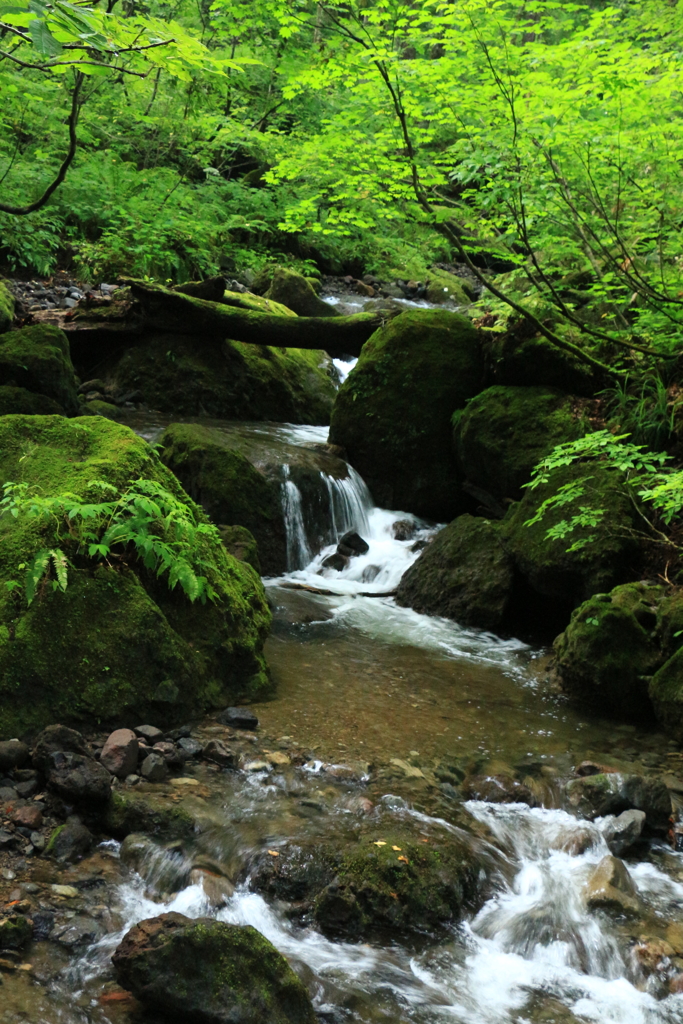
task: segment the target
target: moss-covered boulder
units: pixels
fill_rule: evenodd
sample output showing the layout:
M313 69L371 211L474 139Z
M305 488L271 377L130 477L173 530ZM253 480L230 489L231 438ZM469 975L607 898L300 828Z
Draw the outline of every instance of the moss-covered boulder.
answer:
M37 394L22 387L3 385L0 388L0 415L16 414L37 415L61 415L63 411L59 402L42 394Z
M513 565L500 540L500 525L481 518L462 515L440 531L402 578L396 596L397 602L423 613L448 617L464 625L493 630L500 628L506 617L513 586Z
M381 506L408 511L437 520L450 520L462 509L451 436L451 415L481 389L484 369L477 332L464 316L445 310L416 310L405 312L374 333L364 345L358 362L340 389L332 414L330 441L345 448L350 462L367 481L376 502Z
M507 331L489 334L485 347L496 383L515 386L539 386L555 388L569 393L588 397L593 395L605 385L589 365L581 361L570 352L555 345L541 335L530 336L526 322L516 322L512 317Z
M118 421L123 418L122 410L117 406L112 403L102 400L97 399L84 403L83 414L89 415L90 414L103 416L106 418Z
M565 691L578 700L611 714L631 718L649 712L648 687L649 677L662 659L652 632L656 622L656 610L661 589L638 583L618 587L609 594L597 594L574 611L568 627L555 641L555 668Z
M14 294L8 283L0 279L0 334L10 330L14 319L15 307L15 301Z
M153 836L162 841L176 841L191 838L195 831L195 822L192 816L183 808L174 804L154 793L134 793L120 789L113 791L111 800L101 816L100 823L103 830L110 835L122 840L130 834L143 833L147 836Z
M324 317L337 316L338 312L334 307L320 299L310 282L299 273L283 267L277 267L274 271L269 289L265 292L265 298L281 304L300 316L311 317Z
M656 717L660 723L679 743L683 744L683 646L676 653L669 658L653 676L649 683L648 692Z
M576 463L553 473L549 482L525 493L521 501L511 506L502 523L503 541L522 577L536 593L560 602L569 608L574 607L594 594L606 592L621 583L637 577L639 570L640 548L631 535L634 513L631 501L617 475L598 466L591 466L589 473L584 465ZM541 504L561 487L588 476L587 498L592 506L604 509L605 513L595 526L582 526L564 538L548 539L547 531L567 517L567 509L561 506L550 509L540 521L531 526L526 525L535 515Z
M425 298L433 304L453 303L460 306L471 304L471 299L464 289L462 282L456 275L433 267L429 271L425 280L426 289Z
M177 913L167 913L135 925L124 937L112 958L118 981L156 1015L160 1013L166 1019L200 1022L204 1024L316 1024L316 1016L305 988L285 959L267 939L251 926L238 926L206 918L192 920Z
M202 415L228 419L327 424L336 392L332 362L325 352L316 350L282 349L225 340L222 345L200 340L193 335L151 333L142 344L127 349L113 372L119 391L137 393L148 406L173 415Z
M459 470L465 479L500 500L506 498L519 499L522 495L522 487L530 478L534 465L558 444L574 439L583 432L580 418L574 413L573 400L561 392L550 388L493 386L478 394L454 418L454 440Z
M0 334L0 385L7 385L26 390L55 401L66 415L77 415L80 409L76 388L74 368L71 360L68 340L64 332L54 326L40 324Z
M247 528L238 525L228 526L223 525L218 528L224 545L229 553L234 557L251 565L260 576L262 571L257 542L254 536Z
M229 437L220 431L194 424L171 424L161 436L162 460L176 475L185 489L205 510L214 523L220 526L244 526L256 537L262 571L268 575L274 575L286 569L286 539L282 511L279 484L267 478L240 452L231 447Z
M229 556L218 538L204 537L196 553L217 600L192 603L179 589L169 590L166 580L145 569L129 550L118 551L107 563L97 562L75 547L59 517L41 519L24 515L0 520L0 579L20 584L12 591L3 586L0 598L0 734L10 736L35 731L55 720L137 725L141 720L180 722L211 707L222 706L238 697L262 696L272 692L261 650L271 621L260 579L249 566ZM0 421L0 483L21 480L47 498L69 492L85 503L102 501L102 492L92 481L104 481L120 493L141 477L157 482L186 504L197 522L205 521L203 512L194 505L145 442L126 427L100 417L78 418L5 416ZM28 608L23 595L22 572L40 549L62 547L71 561L65 593L44 583Z

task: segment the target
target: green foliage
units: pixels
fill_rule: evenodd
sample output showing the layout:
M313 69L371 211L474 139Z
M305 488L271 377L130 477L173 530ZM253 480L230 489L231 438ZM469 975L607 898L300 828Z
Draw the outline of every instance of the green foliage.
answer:
M110 564L122 563L132 555L158 577L165 576L171 591L178 585L190 601L215 601L218 595L201 571L204 564L198 553L199 542L204 538L220 546L220 537L215 527L208 523L198 522L190 507L153 480L136 479L119 497L115 487L101 480L90 481L89 487L93 492L111 495L107 500L87 502L69 491L50 497L43 497L26 483L6 482L3 488L4 496L0 504L0 516L35 518L43 527L51 527L57 541L69 546L72 556L102 561ZM31 604L44 585L52 584L52 588L65 592L68 582L66 553L59 547L40 549L27 567L25 591L27 603Z
M675 428L677 412L682 402L680 397L671 397L669 389L661 371L651 371L632 379L628 376L603 392L607 400L609 421L615 424L618 430L627 431L634 441L654 449L662 449L670 442Z

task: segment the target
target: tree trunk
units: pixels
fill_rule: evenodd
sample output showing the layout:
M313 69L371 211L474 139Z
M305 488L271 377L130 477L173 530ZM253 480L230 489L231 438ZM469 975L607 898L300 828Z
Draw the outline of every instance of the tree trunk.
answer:
M205 340L229 340L276 347L325 350L332 356L358 356L365 341L392 316L386 313L364 313L343 317L318 318L312 317L286 317L233 307L197 298L156 285L134 280L123 280L123 284L130 286L131 292L141 305L144 325L163 331L193 335Z

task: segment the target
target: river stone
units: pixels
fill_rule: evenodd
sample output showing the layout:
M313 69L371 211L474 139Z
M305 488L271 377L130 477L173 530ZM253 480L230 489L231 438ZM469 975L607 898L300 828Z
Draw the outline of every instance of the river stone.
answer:
M585 894L588 908L614 911L631 916L638 916L641 909L635 885L624 863L613 855L607 855L597 864L586 885Z
M151 725L141 725L134 729L135 734L149 744L153 744L164 739L164 734L161 729Z
M43 823L43 818L41 808L35 805L30 805L16 808L12 813L11 818L14 824L20 827L27 828L32 831L39 829Z
M56 724L47 727L41 732L36 741L32 754L32 762L34 767L46 774L51 766L50 755L56 751L70 752L89 757L91 753L88 745L82 735L77 731L62 725Z
M337 552L343 556L348 558L365 554L369 551L369 545L359 534L353 531L350 531L342 536L337 546Z
M144 760L140 768L140 775L147 781L151 783L160 783L165 781L168 777L168 766L163 754L152 752Z
M46 850L58 861L64 863L73 863L78 861L88 853L92 847L94 840L90 831L79 820L70 820L64 825L56 829L51 836Z
M667 830L672 809L669 792L660 779L617 773L603 773L572 780L567 784L566 789L569 805L579 816L591 820L611 814L619 814L623 811L632 809L645 811L647 827L656 830Z
M534 807L537 802L531 791L527 786L510 776L500 774L493 776L469 776L462 782L462 793L465 799L482 800L491 803L523 803Z
M181 737L177 742L178 748L183 751L183 752L187 758L197 758L202 752L202 744L190 737Z
M140 923L129 931L115 951L112 959L118 982L149 1008L175 1019L202 1024L316 1024L316 1016L305 988L285 959L266 938L250 926L242 927L206 918L192 920L178 913L167 913Z
M100 763L112 774L121 779L134 772L137 767L139 750L137 737L131 729L119 729L110 734L100 755Z
M510 602L513 584L513 563L501 544L500 526L485 519L463 514L439 532L401 579L396 597L397 604L410 607L422 613L448 617L464 625L494 630L504 621Z
M158 798L151 792L142 794L115 790L102 821L103 830L118 839L123 839L131 833L143 833L154 836L161 840L168 841L189 838L194 834L195 822L191 815L181 807Z
M217 716L217 720L221 723L236 728L247 730L257 730L259 723L258 717L252 711L245 707L228 707Z
M20 914L11 914L7 916L0 917L0 949L19 949L24 946L32 939L33 929L31 920Z
M630 809L615 817L611 817L601 822L601 828L606 842L610 850L614 855L619 856L625 852L641 835L646 819L646 814L643 810Z
M27 745L15 739L7 741L0 742L0 772L7 772L12 771L17 768L21 768L28 758L29 754L29 749Z
M207 760L211 760L225 768L237 768L239 759L237 753L218 740L213 739L207 742L203 749L203 755Z
M57 751L50 755L47 776L48 787L55 791L68 802L83 803L103 803L111 798L111 777L108 771L93 758L70 752Z

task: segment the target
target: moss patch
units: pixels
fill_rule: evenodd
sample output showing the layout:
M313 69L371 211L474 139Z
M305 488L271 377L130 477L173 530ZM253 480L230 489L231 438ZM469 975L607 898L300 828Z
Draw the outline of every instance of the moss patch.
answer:
M134 833L143 833L148 836L153 836L162 841L189 839L195 833L195 823L191 815L181 807L153 795L144 796L136 795L119 790L112 793L112 799L101 822L103 830L118 839L123 839L128 835Z
M477 332L464 316L444 310L420 310L403 313L372 335L363 347L359 361L339 391L332 414L330 442L345 447L350 461L366 480L378 505L408 511L438 520L451 520L461 509L451 437L451 414L480 390L484 376Z
M311 284L306 278L292 270L282 267L276 267L269 288L264 297L283 305L300 316L311 317L329 317L339 315L336 309L319 298Z
M14 295L8 283L0 279L0 334L10 330L14 319L15 305Z
M217 603L194 604L148 573L133 558L115 561L116 569L80 556L61 540L72 561L66 593L44 590L28 609L20 591L0 596L0 736L37 730L55 720L135 724L141 719L176 722L240 696L248 698L272 692L261 651L271 620L261 582L251 567L229 556L222 545L207 541L203 551L204 571L221 598ZM138 476L154 479L184 501L191 501L144 441L127 428L100 417L80 418L5 416L0 421L0 482L21 480L40 487L43 494L71 491L86 500L101 500L90 481L103 479L121 491ZM38 549L58 543L51 524L8 517L0 522L0 580L22 579L21 563L27 563Z
M42 394L37 394L22 387L3 385L0 388L0 415L17 414L40 415L61 415L64 411L57 401Z
M80 406L76 390L74 369L71 360L68 340L64 332L53 326L39 324L0 334L0 385L19 387L54 400L67 415L78 415Z

